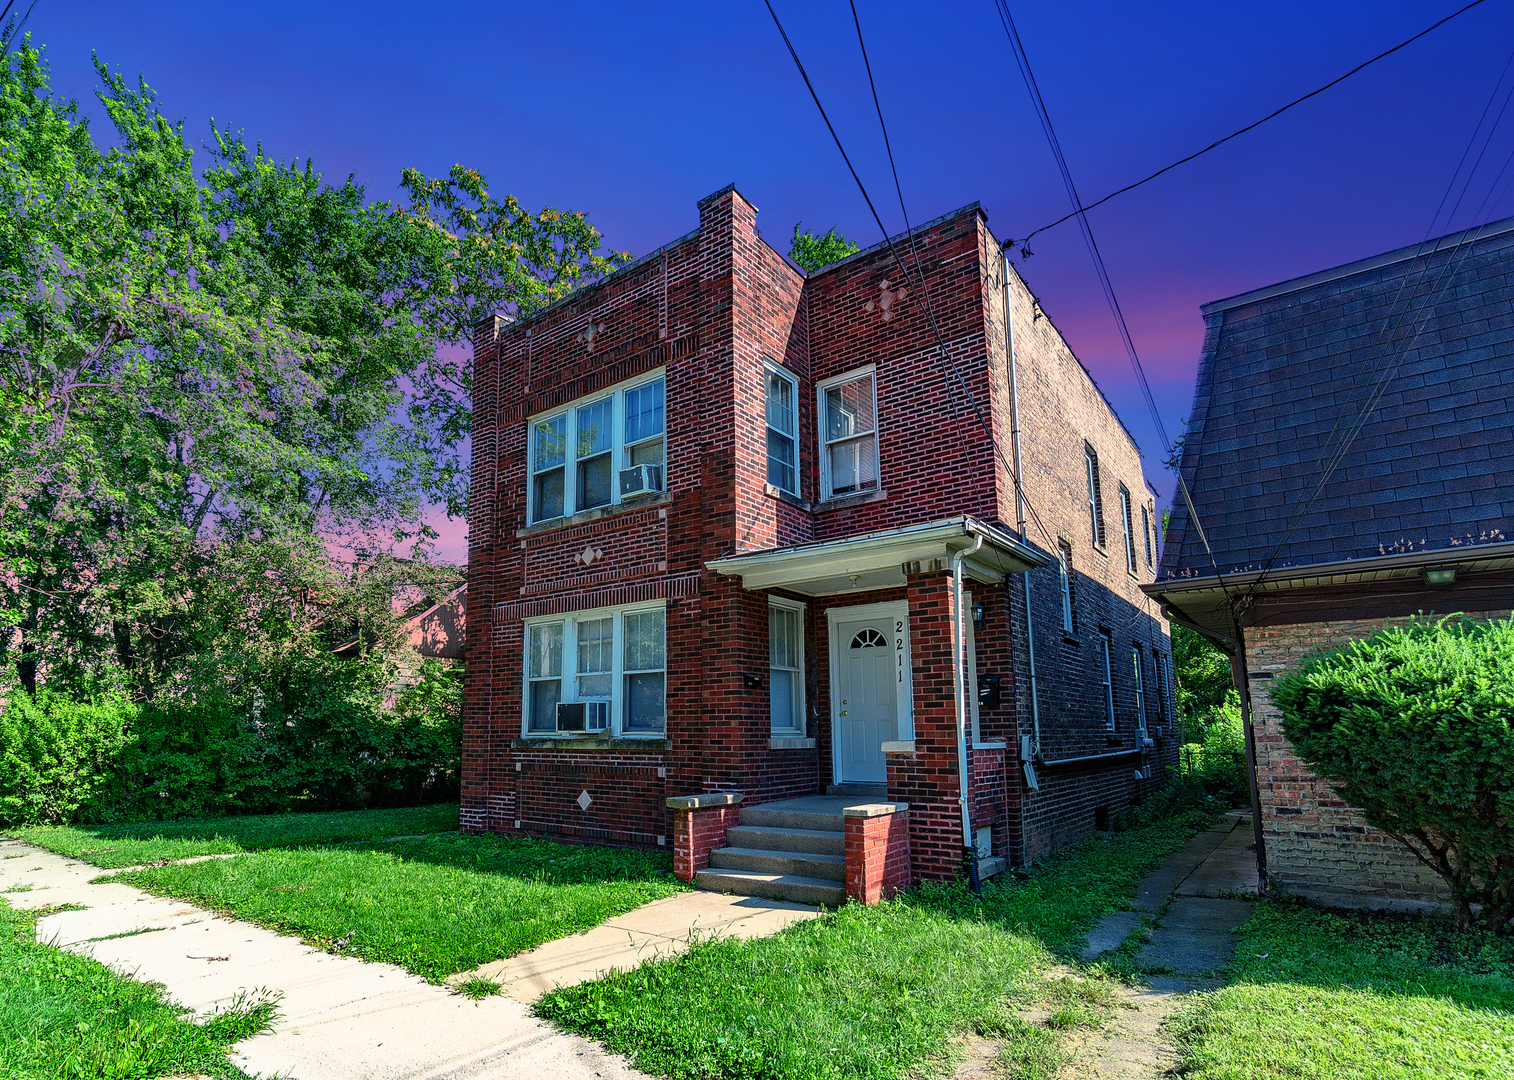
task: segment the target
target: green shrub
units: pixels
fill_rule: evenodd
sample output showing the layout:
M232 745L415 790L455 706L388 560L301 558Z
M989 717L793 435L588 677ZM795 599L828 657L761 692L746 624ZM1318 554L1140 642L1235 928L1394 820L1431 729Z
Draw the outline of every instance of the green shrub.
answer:
M123 752L130 747L137 707L120 694L106 693L87 701L74 701L43 689L34 697L20 690L11 691L0 713L0 821L12 824L62 824L71 820L111 783Z
M1488 929L1506 933L1514 916L1514 656L1514 621L1480 622L1444 619L1432 622L1416 620L1305 661L1300 670L1277 680L1271 695L1283 714L1282 730L1301 757L1373 825L1397 839L1450 884L1460 924L1474 921L1473 905L1481 905L1477 921Z
M1180 773L1188 781L1199 786L1205 793L1235 806L1245 803L1249 797L1249 786L1247 782L1244 733L1238 693L1231 687L1221 704L1207 709L1194 720L1194 726L1201 737L1200 741L1188 743L1180 749Z

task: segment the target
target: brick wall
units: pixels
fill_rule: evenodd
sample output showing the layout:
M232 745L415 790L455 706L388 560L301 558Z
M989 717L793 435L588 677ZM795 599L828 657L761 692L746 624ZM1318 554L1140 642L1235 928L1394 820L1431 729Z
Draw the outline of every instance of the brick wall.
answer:
M891 898L912 885L912 860L910 844L909 809L877 813L881 807L848 808L845 820L846 896L867 905Z
M1295 755L1280 729L1281 714L1268 695L1269 678L1295 669L1306 655L1365 637L1386 625L1400 625L1408 619L1399 617L1245 628L1244 639L1257 752L1257 768L1269 884L1280 891L1343 906L1405 908L1444 903L1449 895L1442 879L1417 860L1403 845L1370 826ZM1503 618L1508 611L1469 613L1477 618Z

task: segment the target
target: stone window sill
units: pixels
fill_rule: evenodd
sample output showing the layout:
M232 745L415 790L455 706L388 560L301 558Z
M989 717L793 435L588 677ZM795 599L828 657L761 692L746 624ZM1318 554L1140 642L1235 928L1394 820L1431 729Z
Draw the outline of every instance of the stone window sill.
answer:
M511 743L512 749L519 750L533 749L567 751L606 750L641 752L654 751L667 751L669 743L665 737L649 736L626 736L614 737L599 735L584 737L576 735L537 735L514 738Z
M633 501L583 511L572 515L555 518L526 526L516 531L516 537L522 539L655 506L665 506L672 501L671 493L664 492L653 498L644 498Z
M797 735L779 736L769 737L768 744L770 750L794 750L813 749L816 745L816 738L809 738Z
M881 489L876 491L833 498L815 503L812 509L817 513L848 508L886 500L887 496L887 491Z
M812 504L796 495L786 491L770 483L765 483L764 492L767 497L783 502L805 511L813 510Z
M1007 749L1007 743L1004 741L982 741L974 740L972 744L972 749L993 750L998 750Z
M890 754L913 754L915 751L915 744L914 740L907 740L903 741L887 741L882 743L881 750L885 755Z

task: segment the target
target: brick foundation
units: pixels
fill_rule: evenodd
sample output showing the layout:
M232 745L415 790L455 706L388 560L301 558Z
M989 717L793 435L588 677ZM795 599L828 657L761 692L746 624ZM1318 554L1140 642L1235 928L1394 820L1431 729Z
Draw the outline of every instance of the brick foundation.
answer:
M912 885L909 810L907 803L880 803L849 807L845 812L846 893L849 899L870 905L897 895Z

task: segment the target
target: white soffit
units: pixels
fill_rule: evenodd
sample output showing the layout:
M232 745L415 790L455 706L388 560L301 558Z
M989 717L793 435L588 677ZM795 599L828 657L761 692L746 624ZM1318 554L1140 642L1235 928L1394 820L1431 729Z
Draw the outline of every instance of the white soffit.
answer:
M1000 583L1009 575L1049 564L1051 558L1028 546L1011 533L964 516L924 524L791 547L712 560L706 566L720 573L741 576L744 589L755 590L778 588L816 597L905 585L905 564L948 560L953 553L972 548L979 534L985 539L981 548L963 561L965 577L986 584Z

